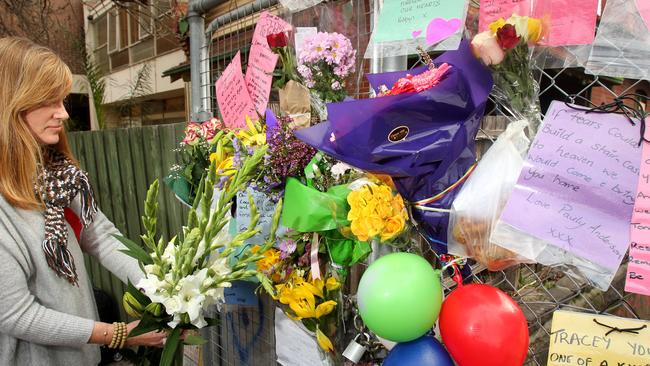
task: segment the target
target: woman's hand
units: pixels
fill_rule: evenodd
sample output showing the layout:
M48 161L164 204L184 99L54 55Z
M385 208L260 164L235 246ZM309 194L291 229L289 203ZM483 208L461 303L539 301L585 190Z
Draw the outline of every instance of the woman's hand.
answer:
M134 346L142 346L163 347L167 338L168 333L164 331L152 331L150 332L133 337L128 337L125 344L125 347ZM140 321L136 320L127 324L127 334L138 325Z

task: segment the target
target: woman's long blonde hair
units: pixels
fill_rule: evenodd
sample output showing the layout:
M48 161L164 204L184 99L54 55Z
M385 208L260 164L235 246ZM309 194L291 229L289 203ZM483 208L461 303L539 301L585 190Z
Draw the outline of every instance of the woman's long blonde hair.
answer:
M53 51L24 38L9 37L0 39L0 192L9 203L15 207L25 209L42 209L42 202L35 194L34 188L38 173L37 170L43 159L39 143L33 136L24 117L27 111L51 103L62 100L69 94L72 86L72 75L70 69ZM53 147L74 161L63 129L59 136L59 142Z

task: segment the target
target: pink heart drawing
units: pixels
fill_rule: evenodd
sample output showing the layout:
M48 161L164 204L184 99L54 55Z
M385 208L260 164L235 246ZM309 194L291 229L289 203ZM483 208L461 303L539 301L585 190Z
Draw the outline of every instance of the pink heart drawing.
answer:
M455 33L460 28L461 24L461 19L457 18L452 18L448 20L441 18L435 18L430 21L427 27L426 34L426 41L427 45L431 45L439 42L447 38Z
M422 32L422 30L416 30L412 32L412 36L414 39L418 37Z

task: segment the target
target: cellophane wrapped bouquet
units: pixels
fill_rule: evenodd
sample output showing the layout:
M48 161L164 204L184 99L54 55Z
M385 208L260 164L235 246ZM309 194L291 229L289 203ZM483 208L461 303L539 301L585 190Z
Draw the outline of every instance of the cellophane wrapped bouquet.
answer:
M533 75L533 61L531 55L531 47L535 46L543 36L543 27L540 19L523 16L513 15L506 20L500 18L489 25L489 30L477 34L471 41L473 54L492 70L495 88L492 93L502 107L512 115L515 120L525 119L529 121L529 137L534 137L541 122L541 113L539 101L539 86Z

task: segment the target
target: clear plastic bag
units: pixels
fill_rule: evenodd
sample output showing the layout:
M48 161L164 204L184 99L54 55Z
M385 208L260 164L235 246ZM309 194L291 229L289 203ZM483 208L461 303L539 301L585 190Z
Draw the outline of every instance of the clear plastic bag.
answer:
M513 188L517 182L530 141L524 131L528 124L527 120L519 120L508 125L506 131L500 135L496 142L491 146L464 185L452 205L450 219L450 229L448 233L448 249L451 254L471 257L491 270L496 271L528 260L513 252L498 246L490 240L491 232L503 209Z
M597 35L592 47L585 69L587 74L650 80L650 26L646 25L634 1L622 0L608 0L605 7L599 26Z

